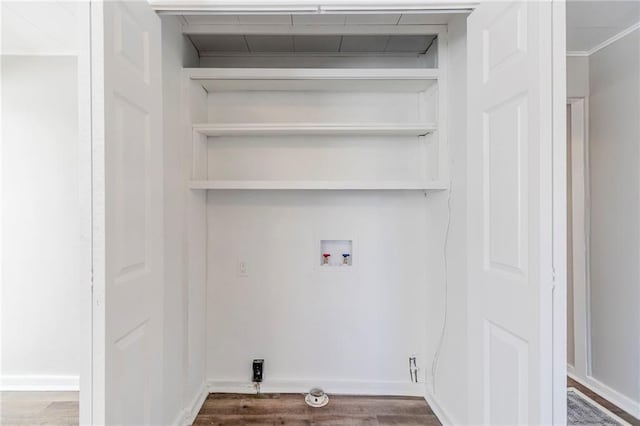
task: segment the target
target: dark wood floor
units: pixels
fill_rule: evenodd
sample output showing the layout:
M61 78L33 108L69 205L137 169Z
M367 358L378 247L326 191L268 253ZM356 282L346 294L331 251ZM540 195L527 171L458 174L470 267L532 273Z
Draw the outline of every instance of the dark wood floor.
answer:
M259 395L219 394L210 394L204 404L193 425L306 425L343 426L406 425L439 426L440 423L424 399L416 397L344 396L330 396L330 404L321 408L313 408L306 405L302 394L267 394Z
M625 420L634 426L640 426L640 421L628 413L602 397L596 393L582 385L576 381L570 378L567 378L567 386L575 388L579 391L586 395L616 415Z

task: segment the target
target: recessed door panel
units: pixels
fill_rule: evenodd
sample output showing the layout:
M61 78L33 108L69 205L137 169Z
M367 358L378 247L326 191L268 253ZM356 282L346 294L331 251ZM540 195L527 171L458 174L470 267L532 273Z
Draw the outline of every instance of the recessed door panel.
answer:
M526 253L526 209L527 205L526 180L527 128L527 95L520 95L493 106L483 114L483 152L485 165L483 181L484 219L485 257L486 267L513 273L523 273L523 264Z
M517 3L511 3L510 6L503 11L482 31L483 51L483 71L485 83L494 76L496 71L506 66L512 61L518 60L518 57L526 54L527 44L527 18L526 14L527 2L519 2Z
M528 395L528 343L516 335L489 321L485 321L484 334L484 375L485 395L484 405L485 424L496 425L512 425L523 424L527 423Z

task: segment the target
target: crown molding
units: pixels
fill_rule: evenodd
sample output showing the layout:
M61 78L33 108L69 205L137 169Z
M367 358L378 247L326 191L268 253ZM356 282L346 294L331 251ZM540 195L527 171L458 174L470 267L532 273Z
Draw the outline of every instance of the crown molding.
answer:
M639 29L640 29L640 21L639 21L606 40L587 51L568 51L566 56L575 57L588 57L617 41Z
M589 52L587 51L567 51L566 56L569 57L587 57L589 56Z

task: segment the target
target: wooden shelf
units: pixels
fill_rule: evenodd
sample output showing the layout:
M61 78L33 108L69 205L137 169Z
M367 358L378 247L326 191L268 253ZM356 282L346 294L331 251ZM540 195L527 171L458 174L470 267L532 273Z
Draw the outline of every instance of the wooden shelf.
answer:
M326 91L420 92L428 89L437 83L438 69L407 69L403 68L375 69L351 69L285 68L186 68L185 73L191 80L200 82L207 92L234 91Z
M190 189L217 190L408 190L437 191L447 189L446 185L440 182L398 181L313 181L293 180L287 181L265 180L254 181L244 180L192 180L190 183Z
M272 136L305 135L384 136L421 136L434 132L437 128L436 123L408 124L404 125L390 124L316 124L294 123L284 123L280 124L193 124L194 131L207 136Z

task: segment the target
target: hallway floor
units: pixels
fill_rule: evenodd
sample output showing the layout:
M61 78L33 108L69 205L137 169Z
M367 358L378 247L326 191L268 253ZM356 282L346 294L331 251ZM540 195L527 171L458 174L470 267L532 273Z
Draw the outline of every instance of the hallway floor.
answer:
M20 391L4 392L0 393L0 424L4 426L25 425L41 425L70 426L79 424L78 392L40 392Z
M306 405L302 394L264 394L259 396L235 394L209 394L193 425L322 425L341 426L410 425L439 426L440 423L423 398L413 397L353 396L330 396L330 403L322 408L313 408Z
M640 426L640 420L637 419L630 414L615 405L576 381L568 377L567 380L567 387L571 387L575 388L611 412L629 423L634 426Z

